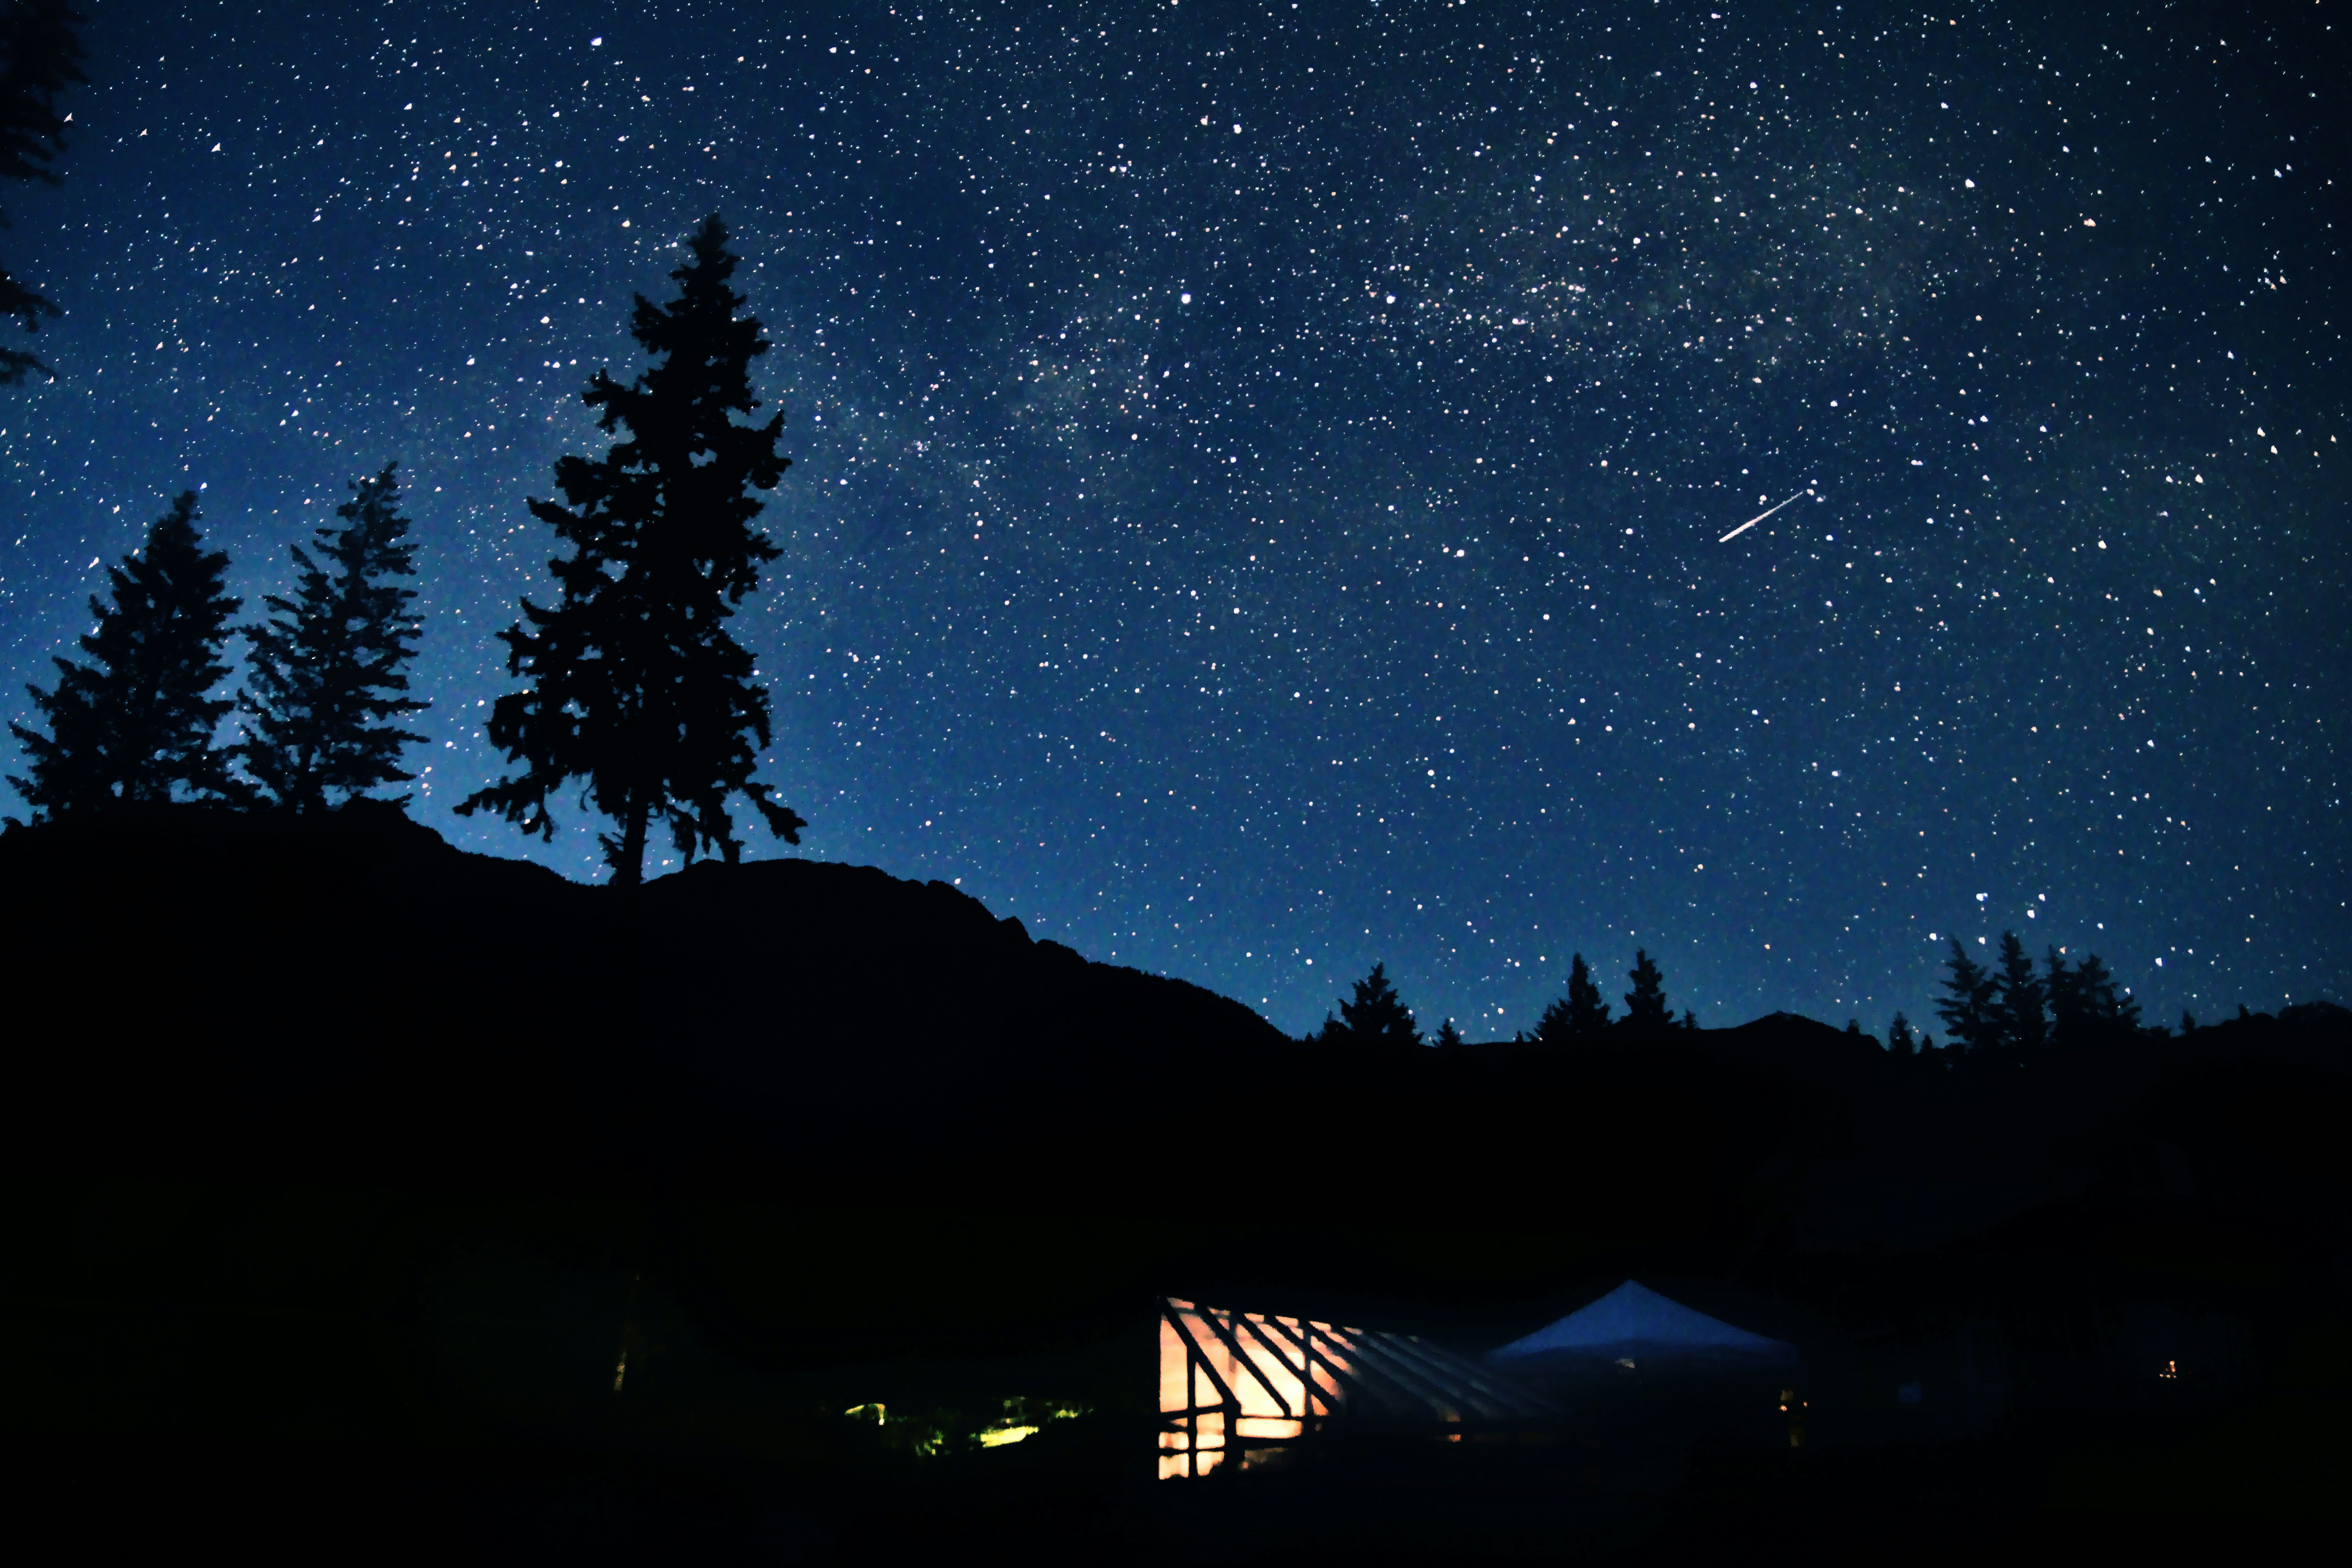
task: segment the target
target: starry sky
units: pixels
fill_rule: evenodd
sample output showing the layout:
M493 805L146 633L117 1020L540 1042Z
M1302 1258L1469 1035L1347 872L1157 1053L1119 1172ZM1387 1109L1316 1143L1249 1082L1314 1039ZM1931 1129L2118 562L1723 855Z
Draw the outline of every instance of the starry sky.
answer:
M457 844L600 879L593 820L574 809L552 847L447 808L502 765L480 735L520 594L548 595L551 536L526 512L559 454L603 449L578 396L595 367L635 374L630 295L667 298L681 237L719 210L775 348L754 367L794 460L761 519L783 553L737 625L776 701L767 779L812 823L801 853L948 880L1087 955L1192 978L1305 1030L1378 959L1423 1020L1487 1038L1531 1026L1581 951L1615 996L1638 946L1660 959L1671 1005L1720 1026L1782 1007L1881 1031L1896 1008L1925 1020L1950 936L2097 951L2161 1020L2347 993L2347 466L2342 5L1510 5L1477 0L547 5L93 3L62 186L7 191L6 264L68 311L34 342L58 380L0 394L0 678L16 694L87 626L83 602L179 489L202 485L207 530L252 608L352 480L397 458L421 549L417 815Z

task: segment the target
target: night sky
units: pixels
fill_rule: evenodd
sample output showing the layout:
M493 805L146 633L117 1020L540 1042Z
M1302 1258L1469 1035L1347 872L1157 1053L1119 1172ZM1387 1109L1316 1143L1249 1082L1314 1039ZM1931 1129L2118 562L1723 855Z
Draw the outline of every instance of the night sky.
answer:
M61 187L10 189L0 256L69 313L30 342L58 379L0 394L0 612L9 716L88 623L82 604L179 489L194 486L250 612L352 479L399 458L421 547L419 816L457 844L601 879L593 818L573 808L551 847L447 808L503 765L480 735L520 594L549 597L552 536L525 510L560 453L603 450L578 395L596 366L634 376L630 294L667 298L681 237L719 210L774 348L754 369L794 460L761 521L784 552L735 627L774 691L778 797L812 820L800 853L947 880L1089 956L1188 977L1304 1030L1378 959L1430 1029L1450 1014L1474 1039L1531 1026L1581 950L1614 1001L1638 945L1660 958L1671 1005L1719 1026L1782 1007L1881 1031L1897 1007L1924 1022L1950 935L2100 952L2158 1019L2347 998L2347 500L2343 3L2247 6L1517 5L1439 0L1155 4L93 5Z

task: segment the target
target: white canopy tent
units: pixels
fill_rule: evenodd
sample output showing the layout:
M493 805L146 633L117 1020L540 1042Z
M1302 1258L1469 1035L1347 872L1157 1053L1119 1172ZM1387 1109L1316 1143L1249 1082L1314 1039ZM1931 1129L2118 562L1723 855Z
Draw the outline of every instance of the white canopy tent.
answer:
M1524 1337L1486 1353L1489 1363L1506 1364L1538 1357L1561 1360L1588 1358L1602 1362L1629 1361L1730 1362L1764 1365L1792 1363L1797 1357L1792 1345L1716 1320L1628 1279L1600 1300Z

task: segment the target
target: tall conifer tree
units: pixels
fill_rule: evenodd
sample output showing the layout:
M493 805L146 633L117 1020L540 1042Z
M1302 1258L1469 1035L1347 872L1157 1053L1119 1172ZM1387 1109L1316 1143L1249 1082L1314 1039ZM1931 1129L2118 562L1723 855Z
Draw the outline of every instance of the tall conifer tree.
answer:
M2045 991L2031 959L2014 931L2003 931L2000 951L2000 967L1995 978L1994 1016L2003 1043L2022 1052L2037 1052L2049 1043L2049 1021Z
M1935 1005L1946 1026L1952 1047L1964 1051L1980 1050L1999 1040L1999 1026L1995 1007L1997 982L1968 955L1958 938L1953 937L1948 963L1950 976L1941 983L1948 995Z
M1567 995L1547 1005L1533 1037L1537 1041L1555 1048L1573 1044L1590 1044L1598 1038L1607 1026L1611 1008L1602 1002L1589 965L1581 953L1573 954Z
M2072 968L2054 948L2048 950L2046 988L2055 1023L2055 1043L2066 1048L2134 1034L2142 1026L2139 1003L2126 991L2119 991L2114 976L2096 954L2087 954Z
M1644 950L1637 950L1636 964L1629 973L1634 989L1623 996L1627 1010L1624 1024L1630 1030L1645 1034L1663 1031L1673 1022L1664 989L1662 972Z
M640 881L649 823L659 818L683 858L715 848L731 862L740 854L726 799L743 794L776 835L793 844L805 822L751 777L759 750L771 742L770 700L727 624L778 551L751 522L765 504L751 491L773 488L790 462L777 452L782 417L746 426L730 416L755 409L747 366L770 346L728 282L737 264L715 214L690 238L677 300L658 307L638 296L631 332L656 363L626 386L600 371L583 396L606 433L627 432L599 459L560 458L554 477L569 505L532 499L530 508L573 553L549 563L562 597L548 610L523 601L523 622L505 632L509 672L529 683L495 702L488 735L522 770L468 797L460 814L488 808L544 838L553 836L548 796L576 778L619 832L600 837L618 886Z
M1385 973L1384 963L1376 963L1366 979L1352 983L1353 998L1340 1002L1339 1020L1328 1016L1319 1038L1328 1043L1417 1045L1423 1043L1413 1014L1405 1006Z
M425 710L429 703L404 696L410 686L403 667L413 656L421 627L409 607L416 593L387 579L414 575L413 548L400 508L395 463L352 484L353 497L336 510L341 525L318 528L319 562L297 544L289 551L300 572L296 599L267 596L271 620L244 630L252 649L252 684L237 700L251 721L236 751L250 773L284 806L306 812L328 805L331 794L351 799L382 784L414 778L398 765L402 747L421 741L392 721Z
M1610 1022L1611 1005L1603 1001L1589 965L1582 953L1573 953L1567 999L1567 1026L1571 1038L1589 1043L1599 1038Z
M64 145L65 120L58 101L68 85L88 82L79 65L84 55L75 30L85 19L64 0L0 0L0 177L58 184L58 175L50 165ZM58 306L0 268L0 316L14 317L28 332L59 313ZM30 353L0 347L0 386L19 383L47 368Z
M228 752L212 745L213 733L232 700L206 696L229 669L220 655L239 602L222 592L226 553L202 551L196 493L188 490L151 527L144 546L108 571L114 603L89 602L97 626L79 640L91 665L55 658L60 676L54 691L28 687L35 706L51 728L46 736L12 722L8 727L30 757L29 777L9 777L30 805L47 816L79 813L122 803L154 804L183 796L234 798L243 793L228 771Z

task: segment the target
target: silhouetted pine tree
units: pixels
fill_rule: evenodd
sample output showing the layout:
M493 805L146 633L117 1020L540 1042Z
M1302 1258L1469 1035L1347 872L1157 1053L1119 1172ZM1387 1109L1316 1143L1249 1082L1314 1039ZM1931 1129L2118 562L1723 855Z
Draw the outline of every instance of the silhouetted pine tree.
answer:
M2021 1052L2037 1053L2049 1043L2049 1020L2045 1006L2045 989L2037 976L2032 962L2014 931L2002 932L1999 972L1996 977L1992 1013L2002 1044Z
M1999 1040L1999 1025L1994 1010L1997 982L1968 955L1958 938L1951 938L1950 976L1941 983L1948 996L1936 1004L1937 1010L1946 1026L1952 1044L1947 1048L1966 1052L1984 1049Z
M2137 1033L2142 1021L2140 1005L2126 993L2119 993L2115 979L2096 954L2088 954L2072 968L2053 948L2046 953L2047 988L2055 1022L2055 1040L2059 1046L2070 1048Z
M2082 1010L2075 972L2053 943L2045 948L2044 994L2053 1019L2053 1038L2057 1045L2070 1047L2080 1043L2079 1019Z
M1433 1042L1438 1048L1449 1051L1457 1051L1464 1047L1465 1041L1450 1016L1443 1022Z
M1384 963L1377 963L1366 978L1352 984L1353 999L1340 1001L1339 1019L1328 1016L1318 1037L1324 1043L1365 1045L1379 1044L1417 1046L1423 1043L1413 1015L1405 1007L1385 975Z
M1532 1037L1519 1036L1556 1049L1577 1044L1591 1044L1603 1037L1612 1009L1602 1001L1588 963L1580 952L1573 955L1567 995L1548 1005Z
M769 347L756 318L735 315L744 301L727 283L737 264L715 214L689 239L690 259L673 272L680 297L659 308L638 296L631 331L657 363L625 387L600 370L584 396L607 433L627 429L600 461L562 457L554 473L570 506L532 499L530 507L574 552L550 563L563 596L552 610L523 601L524 622L505 632L509 672L530 684L497 700L487 729L490 740L526 769L467 797L459 813L492 808L527 831L552 837L548 796L576 778L621 833L599 836L618 886L639 882L650 819L665 820L683 858L715 847L731 863L740 853L725 800L743 794L777 836L793 844L805 822L752 778L758 750L771 743L770 699L726 625L778 551L751 522L765 504L750 491L772 488L790 463L777 452L782 415L759 426L736 425L730 413L755 410L747 365Z
M2078 994L2089 1016L2101 1022L2116 1024L2128 1029L2138 1029L2141 1020L2140 1005L2124 990L2119 991L2116 978L2095 953L2086 954L2076 969Z
M384 783L404 782L415 776L398 766L401 747L422 740L388 721L425 710L429 703L404 696L410 686L403 667L413 656L421 627L408 608L416 594L384 579L414 575L413 549L400 509L394 463L352 485L353 498L336 509L341 526L316 530L321 565L297 545L289 551L300 572L297 598L266 597L273 619L243 630L252 648L252 689L238 693L238 705L252 720L236 753L279 805L300 812L323 808L331 791L352 799Z
M2126 988L2119 989L2116 979L2096 954L2086 954L2077 968L2078 993L2088 1017L2102 1033L2116 1036L2137 1033L2142 1026L2142 1008Z
M244 792L228 772L228 752L212 746L213 732L232 701L205 696L229 670L219 656L239 601L221 592L227 555L201 550L195 491L187 491L151 527L144 546L108 571L114 603L89 602L97 626L79 641L93 665L54 659L61 676L53 692L28 686L35 706L51 728L46 737L13 722L8 726L30 758L29 776L9 780L37 811L55 816L123 803L161 803L173 798L175 789L201 797L236 798Z
M1910 1023L1903 1013L1898 1010L1890 1024L1887 1046L1891 1052L1899 1057L1912 1057L1918 1047L1914 1039Z
M1623 1023L1630 1031L1644 1035L1663 1031L1673 1022L1664 992L1662 973L1644 950L1637 950L1636 965L1628 973L1634 988L1623 997L1627 1011Z
M0 4L0 177L56 184L58 177L49 165L63 149L65 120L57 101L67 86L88 81L78 64L84 57L74 28L86 19L62 0L6 0ZM0 268L0 315L16 319L29 332L59 314L58 307ZM47 374L47 367L29 353L0 347L0 385L17 384L36 371Z
M1602 999L1588 963L1580 953L1573 954L1566 1004L1566 1023L1569 1039L1590 1044L1601 1038L1609 1025L1612 1008Z

